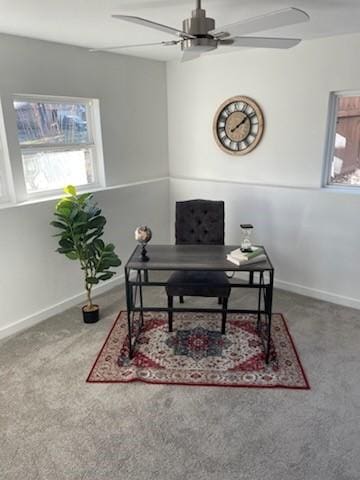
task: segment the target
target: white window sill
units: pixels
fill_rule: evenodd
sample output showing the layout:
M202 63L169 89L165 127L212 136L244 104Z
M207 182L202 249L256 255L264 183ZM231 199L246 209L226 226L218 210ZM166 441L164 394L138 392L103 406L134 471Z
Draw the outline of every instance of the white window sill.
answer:
M321 188L326 191L334 193L348 194L352 194L359 195L360 193L360 186L342 185L325 185Z
M130 183L111 186L99 186L88 188L83 188L79 189L79 193L91 193L114 190L131 187L144 184L154 183L165 180L168 180L169 177L160 177L157 178L139 181ZM58 200L66 194L63 193L59 193L55 194L51 194L46 196L42 196L34 197L25 201L19 202L6 202L0 203L0 210L4 209L20 207L30 205L38 204L51 201Z

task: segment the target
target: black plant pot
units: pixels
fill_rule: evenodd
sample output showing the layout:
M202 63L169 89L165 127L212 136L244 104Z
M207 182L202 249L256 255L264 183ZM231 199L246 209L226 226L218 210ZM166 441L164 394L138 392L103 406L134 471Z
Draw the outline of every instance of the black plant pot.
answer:
M83 317L84 324L85 323L95 323L99 321L99 307L98 305L94 305L95 308L96 306L96 310L91 311L87 311L85 310L86 306L82 307Z

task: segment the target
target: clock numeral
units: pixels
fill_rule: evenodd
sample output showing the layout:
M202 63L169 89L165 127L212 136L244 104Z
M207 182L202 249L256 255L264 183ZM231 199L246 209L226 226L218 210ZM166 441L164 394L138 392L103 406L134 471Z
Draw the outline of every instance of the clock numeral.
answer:
M238 150L238 142L232 141L230 145L231 150Z
M253 124L252 123L250 132L254 135L256 135L258 131L259 127L258 124Z
M251 120L253 118L256 117L256 112L252 111L248 116Z
M254 135L250 134L247 138L247 140L249 141L249 145L250 144L254 141L256 137Z
M241 112L245 113L248 107L249 106L245 103L243 103L241 108Z
M218 135L219 133L220 138L222 138L226 137L226 134L225 129L222 128L218 130Z
M230 148L231 143L232 143L230 139L226 137L226 138L223 139L223 143L226 147Z
M224 128L225 126L225 121L219 121L218 124L218 128Z

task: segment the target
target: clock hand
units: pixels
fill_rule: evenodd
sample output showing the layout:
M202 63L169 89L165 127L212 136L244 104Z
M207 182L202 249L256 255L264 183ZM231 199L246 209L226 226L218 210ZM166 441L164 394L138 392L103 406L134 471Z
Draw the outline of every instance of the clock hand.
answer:
M241 122L229 131L231 131L231 133L232 133L244 123L247 122L245 121L249 119L248 118L246 115Z

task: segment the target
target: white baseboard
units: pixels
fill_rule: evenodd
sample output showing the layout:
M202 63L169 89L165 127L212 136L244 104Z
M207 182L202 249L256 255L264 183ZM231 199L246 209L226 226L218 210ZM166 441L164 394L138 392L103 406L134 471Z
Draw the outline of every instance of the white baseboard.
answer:
M48 308L39 311L33 314L23 318L1 329L0 330L0 339L7 337L22 330L26 329L52 316L60 313L80 303L86 299L86 293L82 292L66 299ZM124 275L118 275L100 285L94 287L93 291L95 295L101 294L115 287L124 283Z
M284 290L306 296L333 303L340 305L357 309L360 309L360 299L344 296L329 292L312 288L297 284L275 279L275 287Z
M360 310L360 299L353 298L339 295L334 293L324 291L317 289L307 287L302 285L284 281L275 278L274 283L275 288L295 293L320 300L325 301L343 306L354 308ZM248 273L240 272L235 275L239 278L244 280L248 280Z

